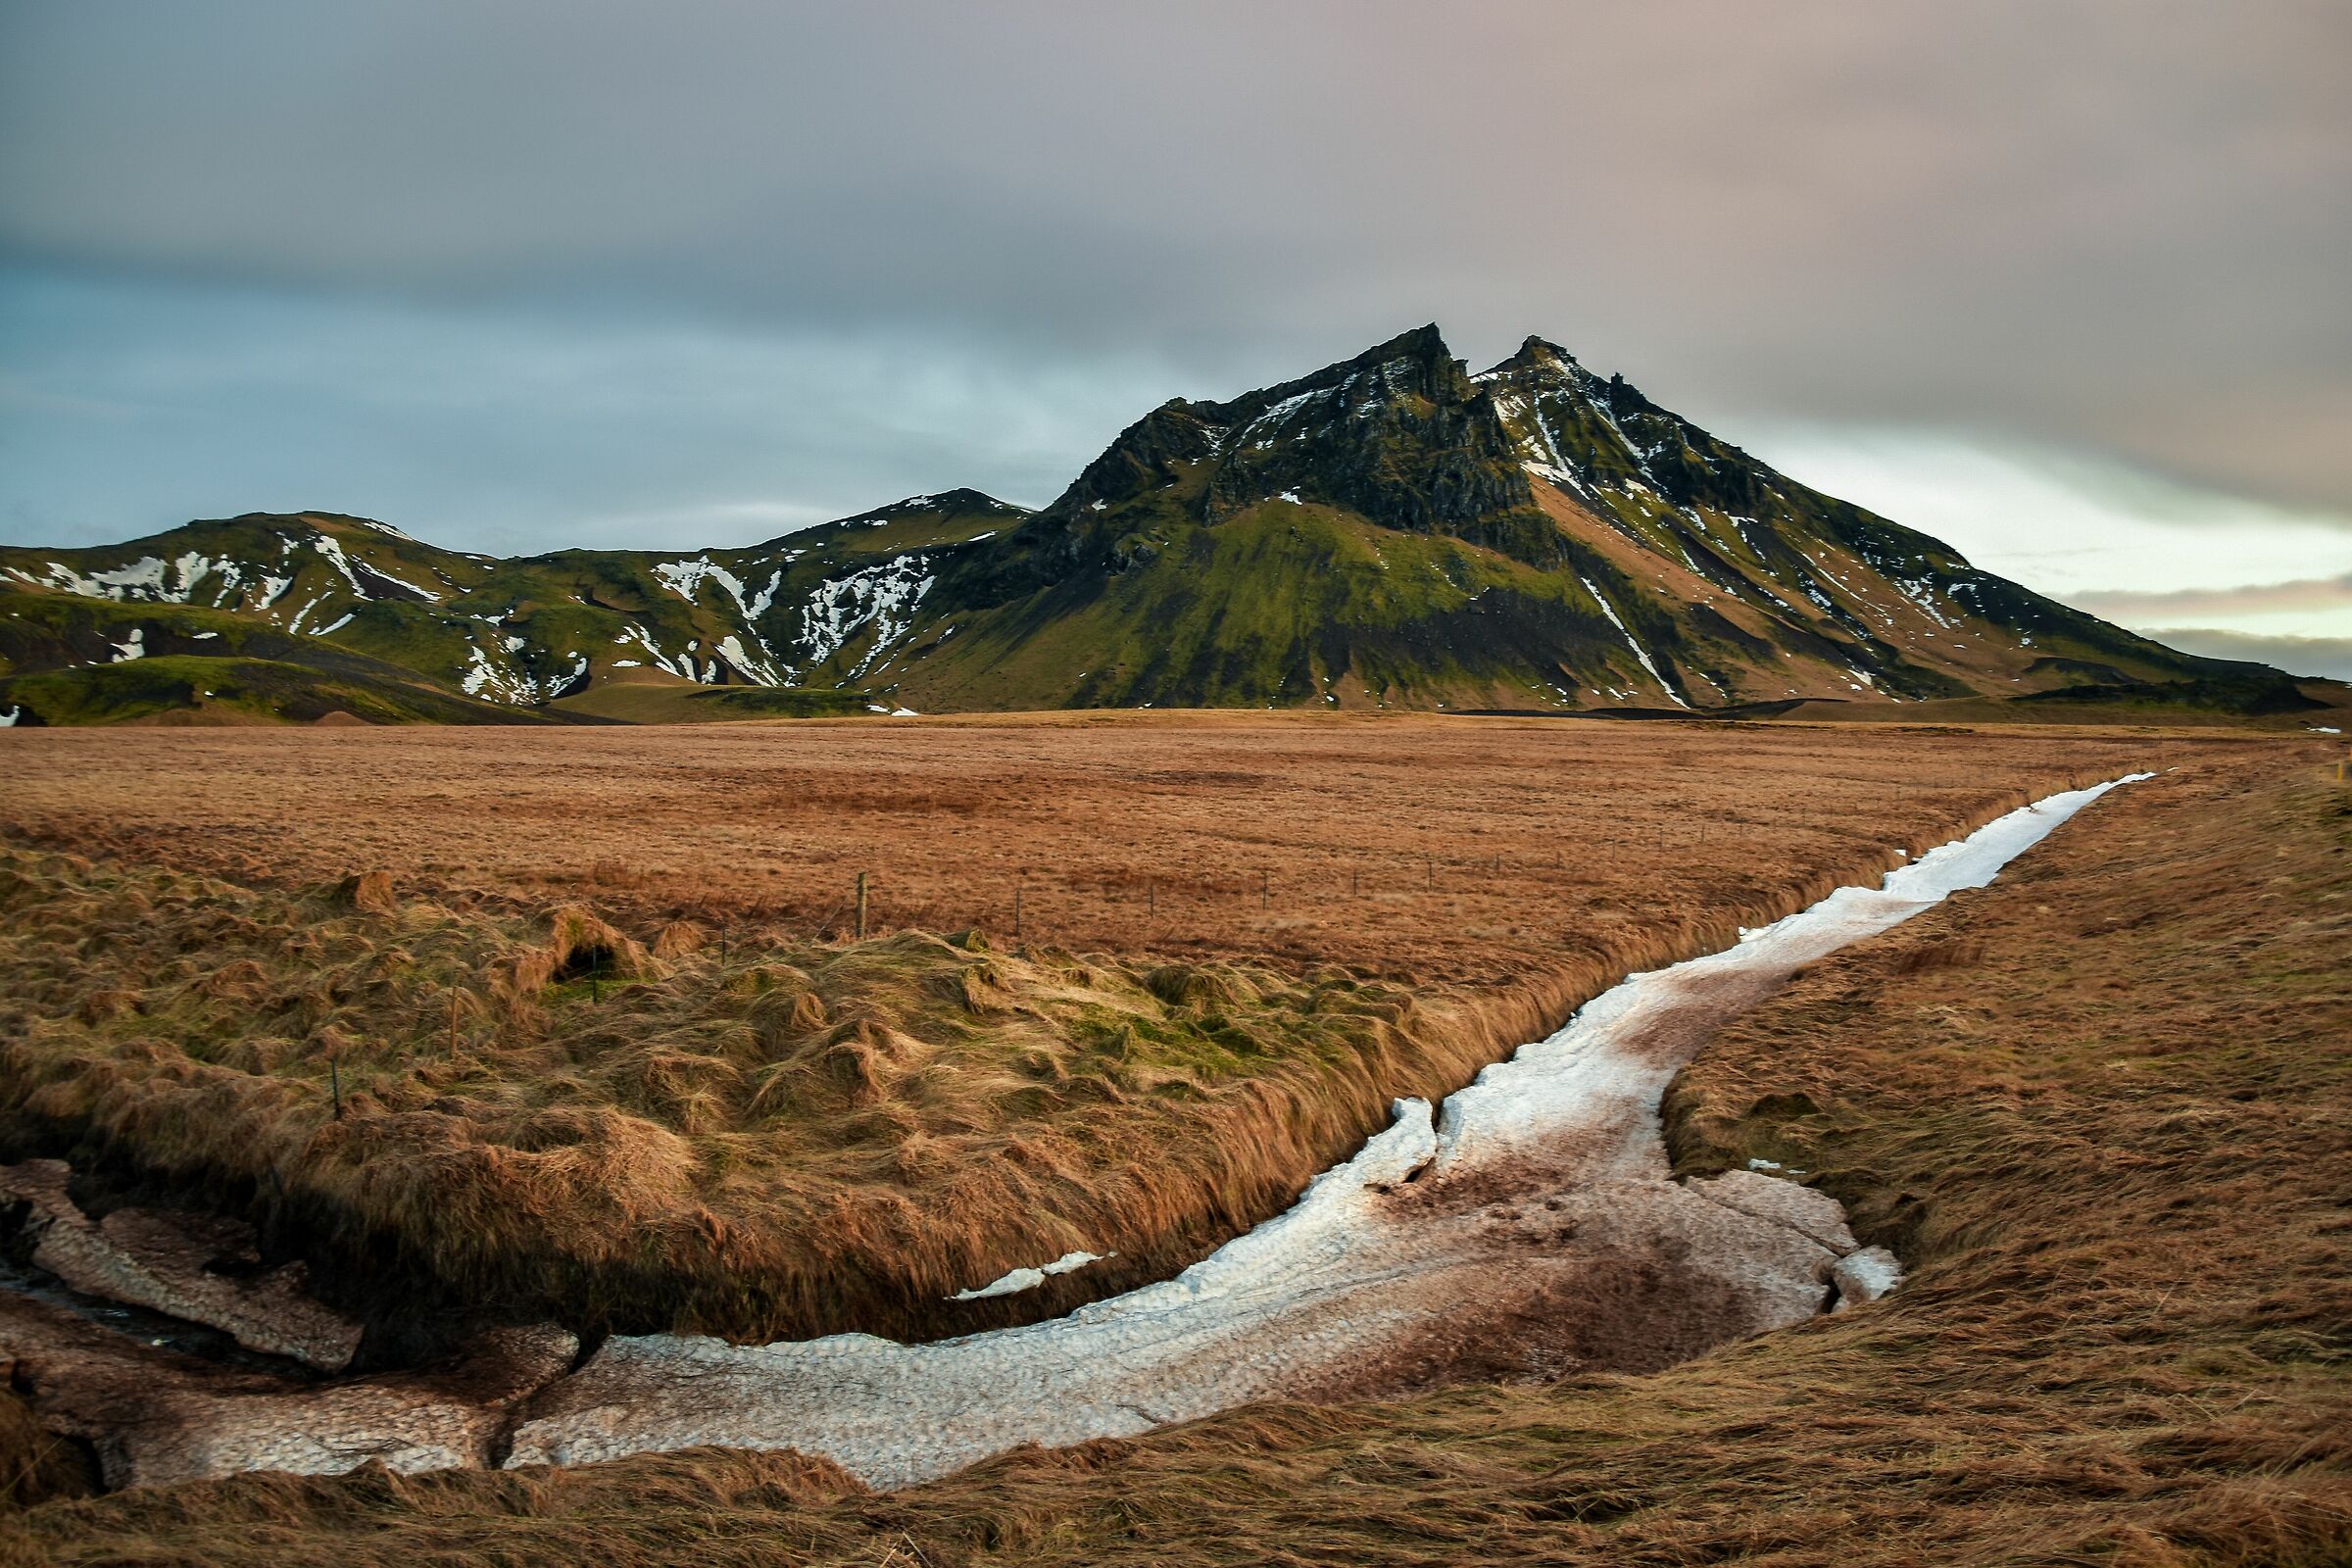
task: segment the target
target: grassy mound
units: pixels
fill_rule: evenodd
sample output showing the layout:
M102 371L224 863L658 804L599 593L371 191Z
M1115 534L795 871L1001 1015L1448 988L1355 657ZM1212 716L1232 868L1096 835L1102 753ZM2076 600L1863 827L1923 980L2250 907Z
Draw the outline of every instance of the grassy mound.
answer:
M1479 1035L1396 988L1333 970L1296 977L1242 965L1120 962L910 932L836 947L736 939L724 956L703 929L676 923L641 942L575 906L542 911L401 900L381 873L298 895L27 851L0 855L3 1126L18 1152L56 1152L132 1183L249 1215L274 1250L310 1256L327 1293L385 1321L445 1313L558 1318L586 1331L676 1327L760 1340L851 1329L925 1336L1043 1313L1174 1266L1287 1201L1306 1177L1379 1125L1389 1098L1467 1076ZM1004 1301L954 1305L953 1293L1076 1249L1119 1254L1084 1279Z

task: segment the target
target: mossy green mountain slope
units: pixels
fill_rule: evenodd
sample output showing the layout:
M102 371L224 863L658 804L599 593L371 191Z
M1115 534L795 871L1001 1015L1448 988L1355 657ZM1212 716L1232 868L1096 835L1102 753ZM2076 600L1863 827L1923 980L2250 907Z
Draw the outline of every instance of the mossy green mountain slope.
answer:
M407 667L323 639L285 631L263 619L203 606L126 603L71 594L0 589L0 725L198 721L214 723L312 722L345 716L369 722L504 723L550 721L540 711L466 697Z
M1492 369L1472 375L1429 325L1304 377L1222 403L1169 402L1127 428L1051 506L1035 514L967 490L921 497L755 546L689 554L578 550L509 561L441 550L368 520L318 513L200 522L110 549L0 551L0 580L30 596L213 608L417 675L449 694L509 709L659 719L719 714L690 692L719 686L835 694L724 704L731 713L1108 706L1718 708L1797 699L2009 698L2079 687L2157 691L2184 683L2278 685L2276 670L2183 655L1977 568L1943 543L1801 485L1539 338Z
M935 624L910 636L874 673L916 708L1185 704L1712 708L1799 697L1909 700L2024 693L2099 680L2137 683L2276 672L2184 656L1976 568L1942 543L1798 484L1536 338L1495 368L1472 376L1427 326L1310 376L1224 404L1168 403L1129 428L1058 500L987 554L952 558L925 608Z
M243 650L239 637L263 637L262 658L337 677L365 670L427 688L442 706L395 716L450 720L477 709L492 720L548 714L595 715L612 705L578 701L593 687L819 689L808 703L654 704L663 716L753 716L857 708L857 678L867 661L902 635L932 576L924 564L935 553L1018 523L1028 514L973 491L918 497L756 547L689 553L567 551L511 561L440 549L368 519L332 514L260 514L202 521L116 546L69 550L0 549L0 671L15 681L93 670L168 648L193 657ZM94 685L90 676L24 687L24 716L50 722L85 721L110 710L62 695ZM116 674L96 683L110 690L128 679Z

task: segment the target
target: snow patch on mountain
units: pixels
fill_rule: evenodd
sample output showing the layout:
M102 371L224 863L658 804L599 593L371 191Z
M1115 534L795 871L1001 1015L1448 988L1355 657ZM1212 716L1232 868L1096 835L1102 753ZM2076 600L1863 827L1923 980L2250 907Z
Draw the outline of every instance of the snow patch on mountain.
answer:
M1679 707L1690 707L1665 678L1608 601L1592 581L1580 574L1579 579L1612 625L1616 628L1643 669L1656 681L1667 697Z
M860 676L911 628L915 609L937 580L919 554L905 555L814 585L803 607L802 628L795 647L807 659L803 668L815 666L838 655L864 627L873 627L872 643L851 676Z

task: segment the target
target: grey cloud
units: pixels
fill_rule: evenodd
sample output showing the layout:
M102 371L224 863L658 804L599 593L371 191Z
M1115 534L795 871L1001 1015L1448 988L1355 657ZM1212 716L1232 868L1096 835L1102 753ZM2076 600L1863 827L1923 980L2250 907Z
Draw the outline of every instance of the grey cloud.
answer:
M2218 588L2195 588L2157 592L2087 591L2071 596L2077 604L2099 614L2134 624L2180 615L2233 615L2287 611L2352 610L2352 572L2338 576Z
M591 337L641 328L873 345L874 363L905 367L928 333L940 358L1105 392L1041 443L1074 453L1171 392L1219 394L1289 374L1433 317L1478 360L1541 330L1699 417L1889 418L2099 449L2228 489L2352 508L2352 297L2340 282L2352 219L2352 12L2297 0L1890 3L1412 4L1345 0L1117 8L1088 4L462 3L220 0L208 6L16 4L0 12L0 255L24 276L64 274L136 298L218 290L430 311L524 312ZM763 411L775 429L826 417L800 401ZM984 467L989 443L958 426L949 438Z

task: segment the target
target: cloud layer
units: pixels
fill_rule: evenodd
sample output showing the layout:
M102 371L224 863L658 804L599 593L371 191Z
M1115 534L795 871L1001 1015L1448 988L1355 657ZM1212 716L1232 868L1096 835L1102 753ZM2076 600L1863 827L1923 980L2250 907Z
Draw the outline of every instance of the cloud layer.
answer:
M2319 0L1877 3L1460 4L1333 0L1170 6L876 4L217 0L213 5L17 4L0 13L0 521L12 537L123 532L209 511L331 504L514 545L816 515L952 482L1040 499L1121 424L1169 394L1218 395L1297 372L1433 317L1481 361L1541 330L1706 422L1886 423L2093 455L2338 520L2352 512L2351 204L2352 12Z

